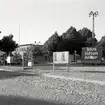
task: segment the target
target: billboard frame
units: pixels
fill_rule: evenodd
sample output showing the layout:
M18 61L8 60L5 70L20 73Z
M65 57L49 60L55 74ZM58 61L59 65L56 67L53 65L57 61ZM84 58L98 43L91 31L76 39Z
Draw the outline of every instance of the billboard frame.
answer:
M53 52L53 73L55 70L55 64L65 64L67 68L67 71L69 71L69 66L70 60L69 55L69 51L62 51L60 52ZM56 57L55 58L55 56L56 56ZM59 57L60 57L60 58L59 59Z
M81 63L84 64L101 64L102 60L102 50L99 46L99 48L95 47L84 47L82 48L81 57Z

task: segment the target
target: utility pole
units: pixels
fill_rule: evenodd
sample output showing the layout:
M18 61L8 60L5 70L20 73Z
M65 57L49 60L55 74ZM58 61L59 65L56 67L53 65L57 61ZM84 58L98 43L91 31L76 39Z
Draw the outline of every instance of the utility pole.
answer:
M98 13L98 11L94 12L92 11L89 13L89 17L93 16L92 21L93 19L92 26L92 38L95 38L95 17L97 17Z
M20 23L19 25L19 46L20 44Z

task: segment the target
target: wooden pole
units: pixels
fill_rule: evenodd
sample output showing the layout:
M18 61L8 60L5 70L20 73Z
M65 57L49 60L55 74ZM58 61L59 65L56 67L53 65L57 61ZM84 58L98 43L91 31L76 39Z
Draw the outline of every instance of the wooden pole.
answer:
M69 62L68 64L68 73L69 71Z
M24 71L24 53L23 51L22 60L22 65Z
M53 61L53 72L55 72L55 65Z
M33 70L33 54L31 50L31 66Z

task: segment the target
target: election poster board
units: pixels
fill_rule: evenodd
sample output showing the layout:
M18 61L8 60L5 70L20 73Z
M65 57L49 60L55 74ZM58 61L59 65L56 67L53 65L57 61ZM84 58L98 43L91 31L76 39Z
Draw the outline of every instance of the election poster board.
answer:
M67 51L63 51L65 52L53 52L53 69L54 71L55 64L69 64L69 52Z
M82 58L81 56L82 60L82 63L86 63L84 64L88 63L93 64L91 63L97 64L101 63L102 55L102 49L101 48L91 47L85 47L83 48L82 49Z
M67 52L53 52L53 63L58 64L64 64L69 63L69 52L65 51Z

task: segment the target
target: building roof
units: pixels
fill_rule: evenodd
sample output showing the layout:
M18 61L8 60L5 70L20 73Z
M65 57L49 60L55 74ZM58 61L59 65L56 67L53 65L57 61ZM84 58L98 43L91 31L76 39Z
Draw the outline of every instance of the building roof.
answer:
M26 46L35 45L33 44L23 44L21 45L18 46Z
M19 47L24 46L30 46L32 45L37 46L35 45L39 46L43 46L43 44L21 44L23 45L19 45Z

